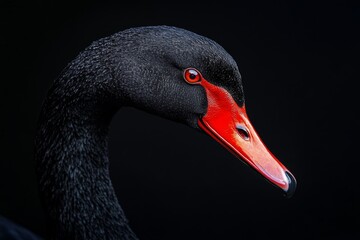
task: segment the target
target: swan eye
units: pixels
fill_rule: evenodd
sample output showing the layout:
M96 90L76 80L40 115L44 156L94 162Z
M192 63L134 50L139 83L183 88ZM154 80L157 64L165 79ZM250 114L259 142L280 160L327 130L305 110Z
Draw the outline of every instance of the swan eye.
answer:
M198 82L201 81L202 77L199 71L193 68L188 68L184 70L184 78L188 83L193 84Z

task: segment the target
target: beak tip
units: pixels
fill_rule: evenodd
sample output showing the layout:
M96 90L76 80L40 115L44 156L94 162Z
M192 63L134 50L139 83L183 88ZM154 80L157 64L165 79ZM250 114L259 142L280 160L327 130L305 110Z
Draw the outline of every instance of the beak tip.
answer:
M291 198L294 194L296 189L297 183L295 177L288 171L285 172L285 173L288 180L288 189L285 191L285 195L287 198Z

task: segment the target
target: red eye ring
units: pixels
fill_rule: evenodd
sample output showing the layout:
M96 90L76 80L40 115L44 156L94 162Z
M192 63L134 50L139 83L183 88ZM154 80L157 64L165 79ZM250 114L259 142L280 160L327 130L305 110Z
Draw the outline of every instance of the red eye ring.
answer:
M202 77L199 71L194 68L188 68L184 70L184 77L185 81L186 81L191 84L194 84L201 81Z

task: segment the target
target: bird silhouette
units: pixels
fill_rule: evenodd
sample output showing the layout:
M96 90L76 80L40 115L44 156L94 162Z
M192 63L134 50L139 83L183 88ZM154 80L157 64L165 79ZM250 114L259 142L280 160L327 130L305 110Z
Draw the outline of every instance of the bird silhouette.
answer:
M240 159L290 196L294 193L296 185L295 178L270 152L261 141L247 117L241 76L235 61L221 46L214 41L186 30L167 26L134 27L94 42L77 56L63 71L49 90L39 117L35 146L40 193L49 222L49 239L108 239L133 240L138 239L130 227L123 211L117 200L109 175L108 140L108 130L111 119L120 107L129 106L184 124L208 134ZM7 229L8 239L33 239L9 234L12 229L24 230L4 219L0 221L1 229Z

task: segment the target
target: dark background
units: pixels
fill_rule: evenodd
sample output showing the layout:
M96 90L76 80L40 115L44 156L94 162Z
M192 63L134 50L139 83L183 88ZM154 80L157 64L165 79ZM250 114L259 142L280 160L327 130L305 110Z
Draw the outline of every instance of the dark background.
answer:
M272 151L292 172L298 180L298 189L292 199L283 198L282 193L244 165L209 137L180 124L172 122L132 109L121 109L111 123L110 145L111 173L116 191L133 229L141 239L320 239L360 239L360 214L359 147L356 141L359 124L355 115L358 110L359 52L360 7L343 1L320 4L290 3L284 5L277 2L256 3L252 7L239 1L235 3L208 1L204 4L189 2L160 3L148 2L115 3L86 1L71 3L48 1L1 1L0 6L1 34L0 131L0 214L41 235L45 233L45 220L37 192L33 155L33 140L37 117L46 91L60 72L76 55L93 41L131 27L149 25L172 25L190 30L213 39L223 46L236 59L243 77L248 114L263 140Z

